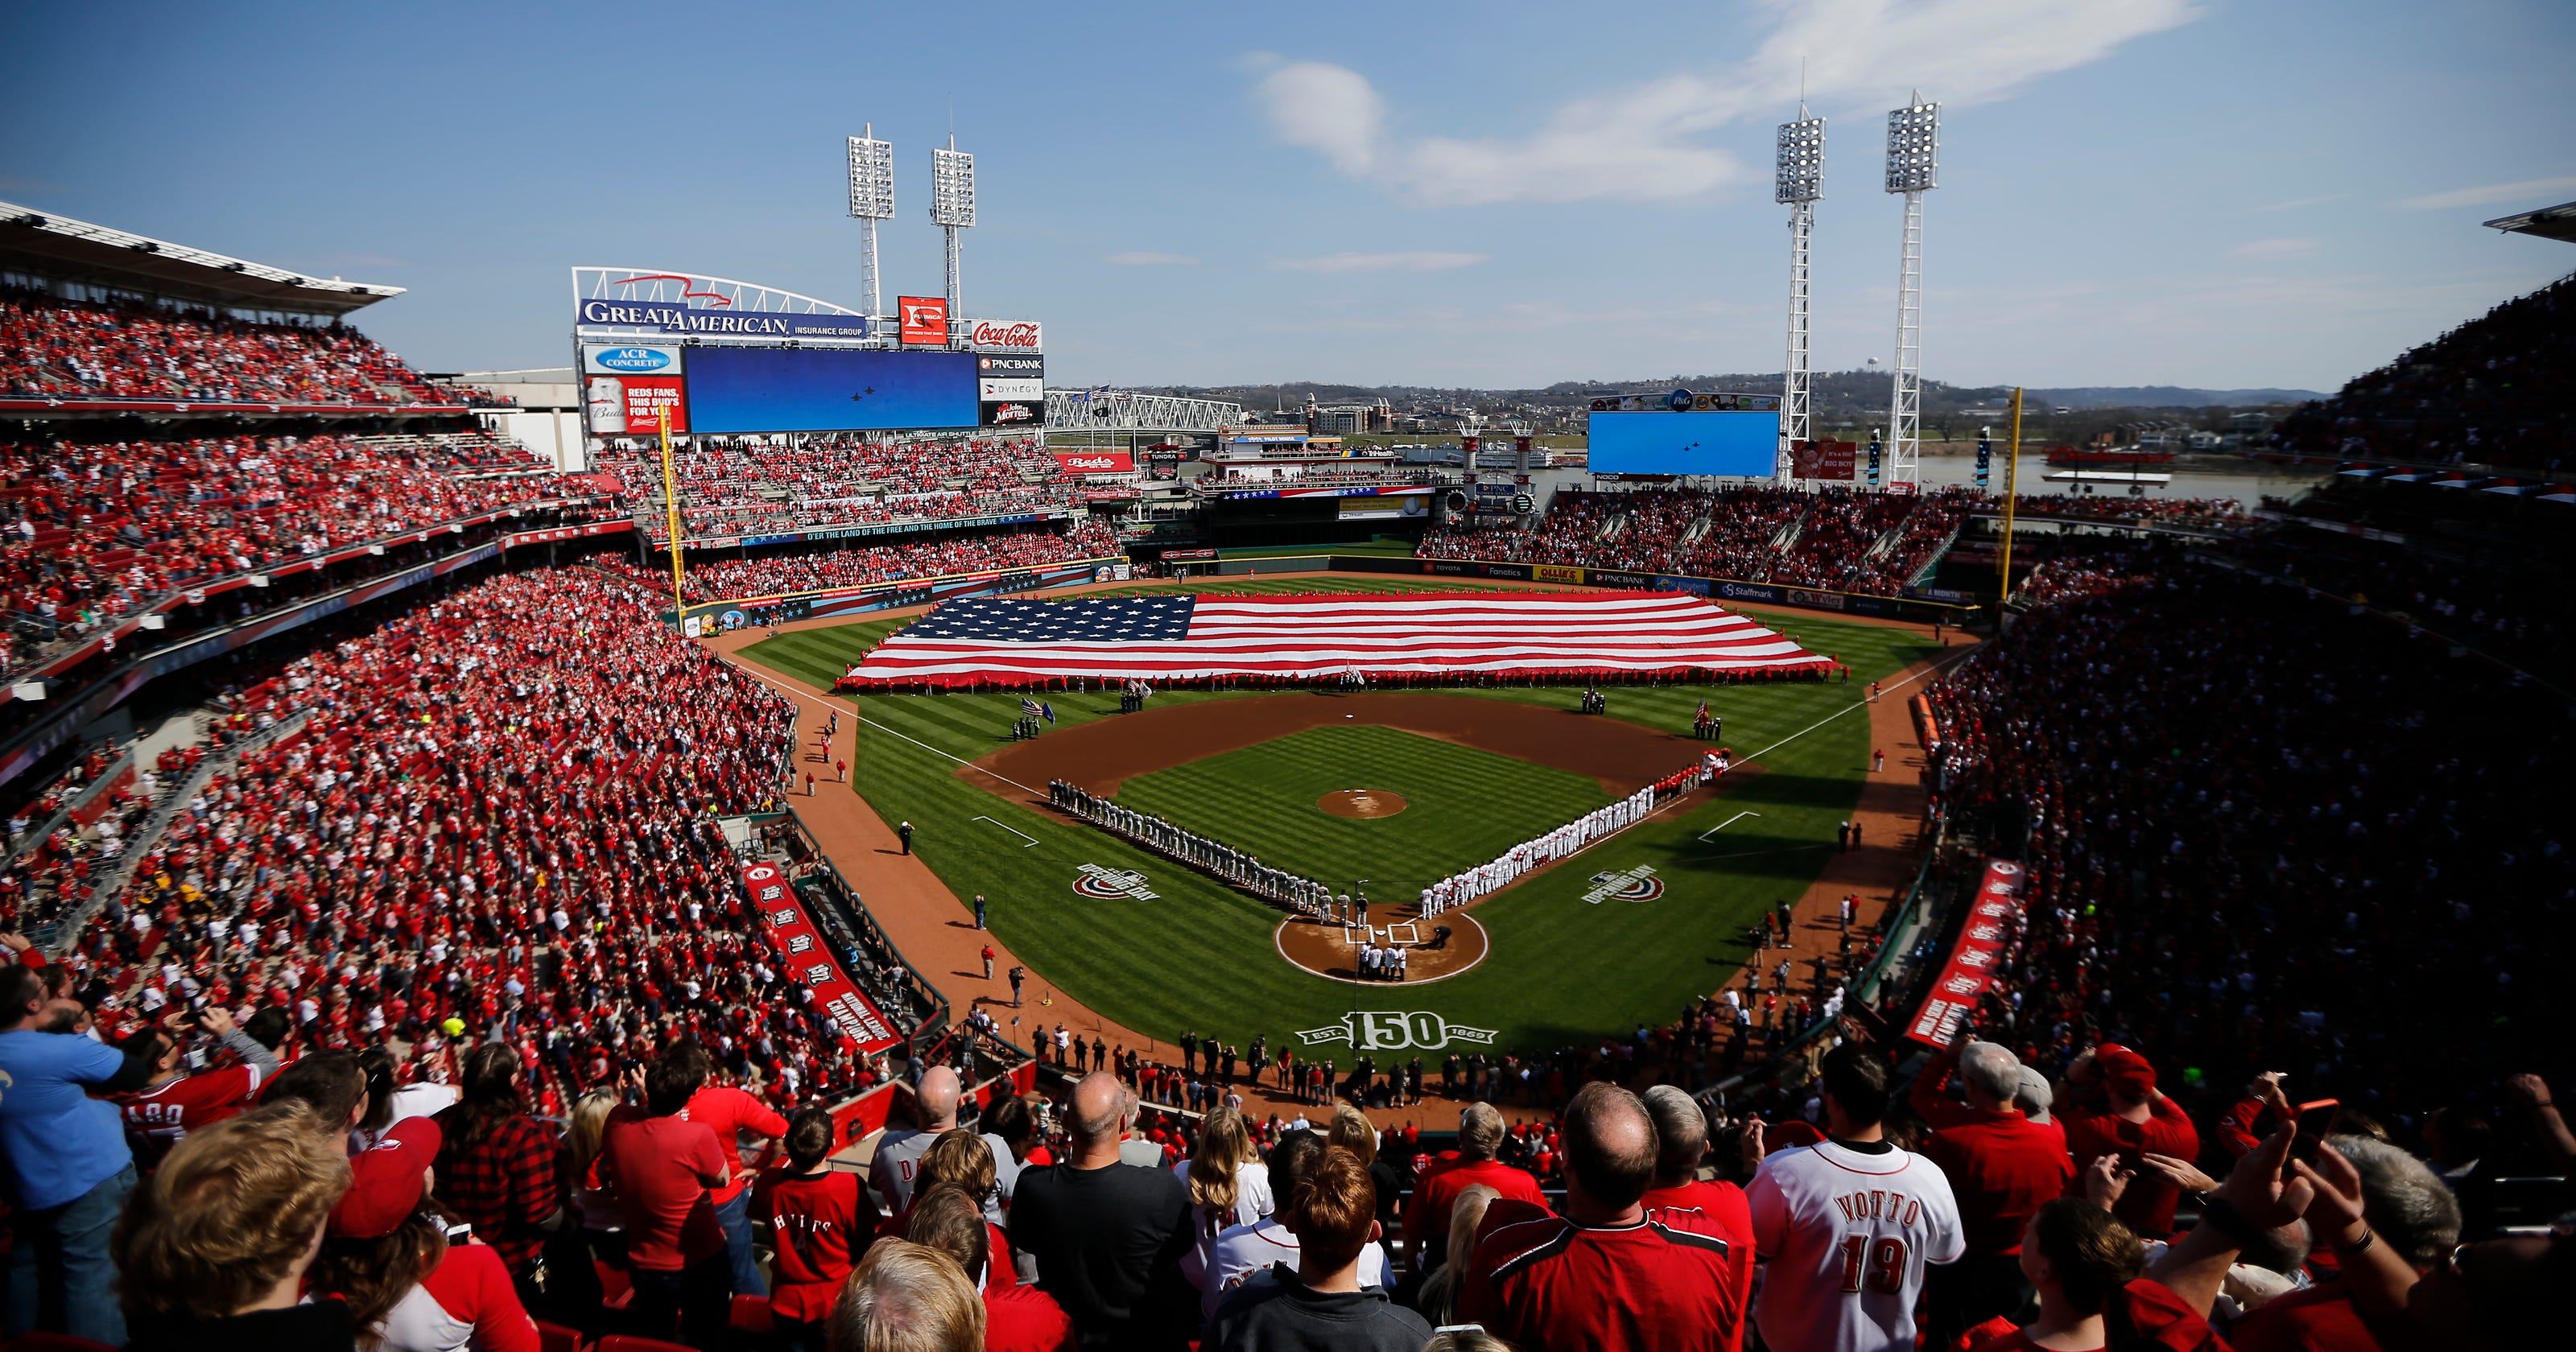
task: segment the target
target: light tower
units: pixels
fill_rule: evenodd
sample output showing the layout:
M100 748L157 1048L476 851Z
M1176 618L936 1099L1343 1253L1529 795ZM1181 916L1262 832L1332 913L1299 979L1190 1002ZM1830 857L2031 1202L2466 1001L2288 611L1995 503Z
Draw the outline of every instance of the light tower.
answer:
M1937 186L1939 104L1925 103L1917 90L1906 107L1889 112L1884 191L1905 196L1905 218L1900 278L1898 324L1888 434L1888 485L1892 491L1915 492L1919 487L1920 335L1923 194Z
M848 214L862 222L862 287L873 337L876 320L883 316L876 223L894 216L894 175L891 143L872 138L872 123L864 126L862 136L848 138L850 198Z
M1785 486L1793 476L1793 448L1810 438L1810 243L1815 201L1820 200L1826 119L1810 117L1802 100L1799 119L1778 127L1774 202L1790 205L1791 259L1787 346L1778 453L1775 470L1776 481Z
M962 320L960 270L960 230L976 225L973 155L955 150L952 132L947 149L933 149L934 195L931 218L943 228L945 237L947 318L952 346Z

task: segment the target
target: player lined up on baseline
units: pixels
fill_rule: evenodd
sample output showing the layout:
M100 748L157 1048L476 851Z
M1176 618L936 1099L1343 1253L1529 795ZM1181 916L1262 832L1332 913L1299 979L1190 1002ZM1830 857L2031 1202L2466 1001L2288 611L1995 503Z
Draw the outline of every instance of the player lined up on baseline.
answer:
M1516 845L1496 859L1438 881L1421 892L1422 916L1433 916L1501 889L1522 875L1552 860L1560 859L1643 819L1654 807L1659 794L1678 780L1698 778L1696 769L1641 788L1624 799L1594 811L1549 832Z
M1309 916L1328 916L1334 899L1328 885L1261 864L1257 856L1179 828L1164 819L1135 811L1062 780L1050 780L1050 802L1059 809L1145 847L1243 887L1267 899L1287 902Z

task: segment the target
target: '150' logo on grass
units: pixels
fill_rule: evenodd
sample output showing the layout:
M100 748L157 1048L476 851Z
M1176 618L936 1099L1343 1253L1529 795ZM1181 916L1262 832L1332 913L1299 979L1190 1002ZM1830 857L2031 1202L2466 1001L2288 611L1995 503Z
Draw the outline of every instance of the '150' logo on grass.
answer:
M1071 886L1076 894L1093 900L1152 900L1158 897L1140 873L1086 863L1078 866L1078 875Z
M1499 1031L1448 1024L1435 1012L1366 1011L1346 1014L1334 1025L1299 1031L1298 1036L1309 1046L1335 1042L1348 1043L1358 1050L1440 1049L1452 1042L1491 1044Z

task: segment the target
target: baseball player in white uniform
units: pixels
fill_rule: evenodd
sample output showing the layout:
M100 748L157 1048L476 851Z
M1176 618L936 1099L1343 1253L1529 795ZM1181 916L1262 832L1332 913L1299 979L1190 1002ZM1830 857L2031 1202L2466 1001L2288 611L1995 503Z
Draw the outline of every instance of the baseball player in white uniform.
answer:
M1820 1076L1829 1139L1767 1156L1746 1191L1764 1281L1752 1314L1765 1342L1775 1352L1912 1352L1916 1344L1914 1312L1928 1264L1956 1262L1966 1251L1959 1213L1949 1182L1937 1164L1885 1142L1879 1124L1889 1099L1886 1063L1877 1051L1847 1042L1825 1056ZM1750 1130L1747 1148L1759 1149L1759 1131Z

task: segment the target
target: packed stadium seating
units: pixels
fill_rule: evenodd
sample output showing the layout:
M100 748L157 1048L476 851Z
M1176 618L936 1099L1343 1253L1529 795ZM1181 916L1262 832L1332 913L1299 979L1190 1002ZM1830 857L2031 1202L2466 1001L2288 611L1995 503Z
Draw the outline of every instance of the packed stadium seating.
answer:
M724 559L692 566L686 573L691 600L741 598L797 593L895 579L924 577L1118 555L1115 532L1095 519L1083 518L1062 531L1048 527L1019 528L855 546L753 559Z
M2536 469L2566 470L2576 454L2576 417L2564 395L2565 373L2576 360L2576 276L2505 303L2346 385L2333 399L2305 406L2277 427L2271 440L2281 450L2305 454L2435 463L2462 463Z
M0 397L19 398L366 405L459 403L454 395L425 381L380 345L347 326L264 323L163 306L140 300L75 302L40 292L8 287L0 298Z
M673 474L682 495L684 528L690 538L788 531L811 526L942 519L1032 511L1067 503L1071 490L1056 461L1027 439L970 439L887 442L816 440L788 447L754 439L696 438L673 454ZM662 477L657 457L634 451L604 453L601 466L657 505L647 523L656 532L667 533L667 516L658 510Z
M1963 490L1943 490L1919 497L1827 491L1815 493L1768 488L1650 489L1624 493L1558 492L1538 525L1529 531L1443 528L1426 534L1419 556L1563 564L1726 578L1889 595L1896 594L1939 554L1975 499Z
M0 670L11 670L130 614L137 606L193 583L521 504L575 496L559 476L543 472L515 444L481 435L362 437L322 436L0 444L0 618Z

